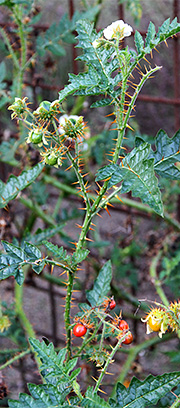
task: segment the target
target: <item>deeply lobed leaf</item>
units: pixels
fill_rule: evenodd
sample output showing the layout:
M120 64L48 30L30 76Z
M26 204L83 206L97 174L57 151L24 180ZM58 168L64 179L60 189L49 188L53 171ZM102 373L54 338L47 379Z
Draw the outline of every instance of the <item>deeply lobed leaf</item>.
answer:
M180 130L170 139L164 130L160 130L157 135L155 141L156 147L156 151L151 153L150 157L154 157L154 168L156 173L163 177L171 179L176 180L180 179L180 169L176 165L177 162L180 161Z
M175 373L162 374L164 375L153 377L155 376L149 375L143 382L134 377L133 378L128 389L124 385L120 383L117 384L116 398L117 398L116 402L110 400L110 406L117 408L145 408L150 405L158 403L156 402L174 387L179 384L180 380L180 372L173 372Z
M163 210L160 191L158 187L158 181L155 176L154 169L154 159L149 159L150 147L149 143L142 143L137 147L132 150L122 161L120 165L115 164L111 164L99 170L97 174L96 180L105 180L109 179L108 187L110 188L118 183L122 182L121 193L126 193L132 190L132 195L135 197L139 197L142 201L150 206L156 212L162 216L163 214Z
M3 183L0 179L0 208L2 208L6 206L10 200L14 199L18 194L21 191L31 184L39 175L43 169L44 165L43 163L39 163L36 165L31 169L23 171L18 177L11 175L8 180L7 183Z

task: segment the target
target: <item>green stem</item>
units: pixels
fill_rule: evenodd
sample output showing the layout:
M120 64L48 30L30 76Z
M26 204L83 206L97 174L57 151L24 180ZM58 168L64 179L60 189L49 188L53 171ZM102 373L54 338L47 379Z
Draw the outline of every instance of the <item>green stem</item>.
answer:
M16 355L7 361L2 365L0 366L0 370L2 370L8 366L9 366L15 362L16 361L23 357L31 352L30 348L26 349L28 350L23 351L20 353Z
M154 285L157 293L162 301L163 304L168 307L169 306L169 302L162 288L160 279L158 279L157 274L157 267L162 254L162 251L160 250L157 255L153 258L150 267L150 274L152 282Z
M94 389L94 393L98 393L96 392L98 391L103 378L106 372L108 366L112 360L116 352L119 348L122 341L124 341L127 336L129 332L127 333L119 339L116 345L113 349L111 353L110 353L106 362L102 370L101 369L101 373L96 383L96 385Z
M124 119L124 126L123 124L124 129L126 128L127 124L129 118L134 105L137 98L144 84L149 77L151 75L160 69L162 68L159 66L154 67L156 68L152 68L144 74L143 74L141 79L139 83L136 87L136 89L132 97L131 98L131 102L130 100L129 106Z
M70 315L71 302L73 286L74 276L75 271L73 272L69 272L69 276L68 280L67 291L66 297L65 310L64 316L66 333L67 339L66 338L67 343L66 348L67 346L67 361L71 358L72 354L71 347L71 331L70 324L71 326Z
M8 37L6 33L3 28L0 27L0 32L9 51L10 55L12 58L15 69L18 71L20 67L19 66L19 62L13 49L10 42Z
M89 197L86 190L83 178L80 171L78 164L78 160L74 159L68 150L66 153L73 167L77 177L78 181L80 185L82 194L83 194L84 200L86 204L86 207L88 214L91 208L90 201L89 202Z
M179 408L180 406L180 398L178 397L177 397L173 404L169 407L172 408Z
M23 82L25 69L27 57L27 35L25 29L24 31L23 21L22 23L23 18L22 7L23 6L17 5L17 7L14 7L14 14L15 20L18 26L18 30L19 34L21 49L21 60L19 68L18 85L18 89L17 93L20 98L22 97Z

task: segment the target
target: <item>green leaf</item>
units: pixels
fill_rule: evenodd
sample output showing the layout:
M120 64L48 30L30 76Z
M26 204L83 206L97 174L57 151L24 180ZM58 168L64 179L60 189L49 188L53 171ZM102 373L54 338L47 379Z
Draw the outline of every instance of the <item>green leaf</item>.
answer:
M107 98L107 97L103 99L97 101L90 105L92 106L89 107L93 108L97 108L107 106L111 104L112 104L113 100L112 98Z
M72 256L72 261L73 265L76 265L80 263L88 256L89 252L89 250L85 249L83 249L77 252L74 252Z
M64 261L69 264L71 263L71 256L69 255L67 255L67 251L61 246L62 247L58 247L57 245L52 244L52 243L45 240L45 241L42 242L46 247L49 251L53 253L57 259L60 259Z
M101 169L97 174L96 180L103 180L110 178L108 185L109 188L117 184L117 183L122 182L121 194L131 191L134 197L139 197L144 203L149 205L156 212L163 217L163 208L161 199L161 195L160 191L158 187L158 181L154 173L154 158L148 158L150 151L150 145L147 143L142 143L137 147L135 148L124 158L119 166L116 164L111 164Z
M65 50L61 43L66 40L67 37L70 43L74 42L74 36L71 34L72 26L71 28L71 23L68 17L68 15L66 12L61 19L58 24L54 23L50 26L46 32L38 36L37 41L37 51L41 57L45 54L46 50L48 50L54 54L54 55L59 56L65 55ZM70 39L71 38L71 42Z
M155 161L154 166L155 172L161 176L167 178L174 180L180 180L180 168L176 167L176 162L180 161L180 130L171 138L169 138L164 130L160 130L157 135L155 141L156 147L156 151L151 153L150 157L153 157Z
M156 34L154 23L150 22L146 36L145 45L142 37L140 33L136 31L135 36L135 43L137 50L138 54L135 58L136 62L140 61L146 54L148 54L163 41L165 41L172 36L176 34L180 31L180 25L177 21L176 17L170 24L170 19L168 18L159 28L158 32ZM132 66L134 67L134 62L132 62Z
M150 21L148 28L148 30L146 36L145 47L151 46L151 42L152 42L156 34L156 32L155 25L151 22Z
M138 54L141 54L143 51L144 47L144 43L143 39L141 35L137 30L135 33L134 40L135 38L135 43Z
M65 398L64 397L66 393L66 392L59 387L54 386L50 384L37 385L33 384L29 384L28 387L30 392L32 396L22 393L19 396L19 401L9 399L8 402L10 408L45 408L62 407Z
M58 353L54 350L54 346L51 342L47 345L44 341L42 342L36 339L30 338L29 341L33 349L37 354L40 358L42 362L41 368L42 374L48 382L54 385L56 384L60 386L68 388L75 378L80 373L79 369L73 370L77 364L77 357L67 362L65 361L67 352L66 348L62 349ZM70 391L70 388L67 393L67 395Z
M116 393L117 391L116 399L117 397L117 402L115 406L117 408L145 408L150 405L156 404L158 400L174 387L179 384L180 380L180 372L173 372L175 373L162 374L164 375L153 377L155 376L149 375L143 382L134 377L133 378L128 389L120 383L117 384L117 388ZM114 407L112 399L109 404Z
M32 264L32 268L35 272L39 274L43 269L46 261L41 259L41 253L38 248L31 244L26 242L23 243L21 248L13 244L7 243L9 242L2 241L3 247L6 253L0 255L0 280L6 279L10 276L14 276L18 284L22 284L24 279L24 275L21 267L27 263Z
M87 292L86 295L87 299L91 305L93 307L101 304L104 300L110 290L110 284L112 277L111 261L107 261L100 271L96 280L95 280L93 289Z
M43 169L44 165L43 163L39 163L31 169L23 171L18 177L11 175L8 180L7 183L3 183L0 179L0 208L2 208L6 206L10 200L14 199L18 194L21 191L31 184L39 175Z
M58 227L49 228L42 230L39 227L38 229L34 234L26 233L25 234L24 238L23 236L23 241L26 241L31 242L31 243L36 245L42 243L42 241L53 236L61 231L65 224L64 223L57 226Z
M108 51L105 47L101 47L96 50L93 45L93 41L99 38L101 34L101 32L97 34L93 27L93 24L91 24L86 20L81 20L77 22L78 41L79 39L78 47L83 48L83 55L77 58L85 62L88 68L87 72L76 75L70 74L69 79L70 84L65 87L59 94L59 98L60 102L69 95L73 93L77 95L88 95L109 94L111 99L120 92L116 89L119 84L121 80L121 74L117 70L118 66L118 62L115 58L111 58L114 51L111 46ZM111 76L113 72L117 73L112 77Z
M87 391L86 392L84 400L82 402L81 406L89 408L110 408L110 407L109 403L104 400L98 395L93 393L93 387L88 387Z

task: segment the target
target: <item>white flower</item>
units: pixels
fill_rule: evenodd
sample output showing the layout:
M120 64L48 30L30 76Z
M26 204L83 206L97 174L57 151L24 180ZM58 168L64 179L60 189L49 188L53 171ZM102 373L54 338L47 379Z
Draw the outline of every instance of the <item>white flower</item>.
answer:
M133 30L131 26L123 22L125 21L121 20L117 20L103 30L104 37L108 40L112 40L114 38L119 38L119 40L123 39L125 37L130 36Z

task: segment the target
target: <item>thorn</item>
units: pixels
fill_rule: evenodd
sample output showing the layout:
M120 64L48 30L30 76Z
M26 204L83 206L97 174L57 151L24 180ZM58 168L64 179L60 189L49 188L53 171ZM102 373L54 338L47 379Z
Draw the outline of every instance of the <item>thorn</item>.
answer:
M115 115L114 111L113 113L111 113L107 115L105 115L105 117L109 117L110 116Z
M60 274L58 275L61 276L63 275L68 272L66 270L64 271Z
M119 146L121 147L121 149L126 150L128 149L122 146ZM127 125L126 124L126 126L127 126Z
M127 124L126 127L133 131L135 130L131 127L131 126Z
M85 240L93 242L95 241L86 237Z
M88 175L90 173L88 172L85 174L81 176L84 177Z
M95 231L95 229L91 227L89 227L90 230Z
M53 273L54 265L51 265L51 273L50 271L51 275Z
M91 225L95 226L97 225L91 222Z
M111 203L107 202L107 206L108 205L114 208L114 207Z
M77 208L80 210L87 210L87 208Z
M123 203L123 200L120 199L118 195L115 195L115 196L119 201Z
M107 212L110 217L111 215L107 207L104 207Z
M156 47L153 48L156 50L159 54L159 52L156 48Z
M97 215L102 218L103 218L99 213L95 214Z
M69 241L69 243L73 244L73 245L77 246L77 243Z
M98 391L102 392L102 393L107 395L107 393L99 388L98 387Z
M82 228L82 226L78 224L74 224L79 228Z

